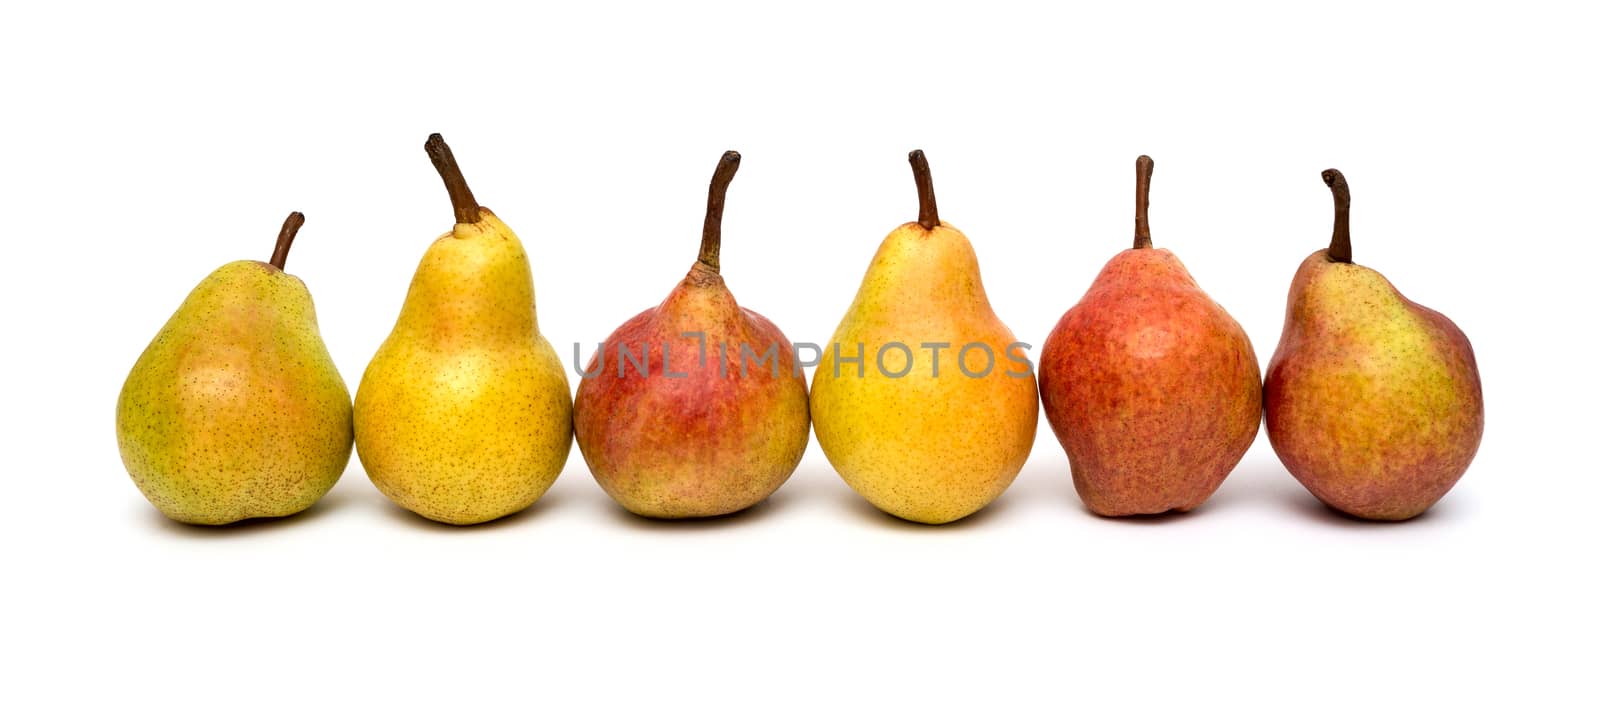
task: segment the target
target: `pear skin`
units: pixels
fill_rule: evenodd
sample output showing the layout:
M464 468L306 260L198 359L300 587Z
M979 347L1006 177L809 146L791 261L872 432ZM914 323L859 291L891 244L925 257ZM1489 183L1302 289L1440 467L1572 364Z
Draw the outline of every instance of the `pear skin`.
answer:
M477 205L445 143L435 133L426 146L451 195L458 223L431 245L420 262L395 327L371 361L358 388L354 411L356 451L374 485L397 504L431 520L458 525L481 523L521 511L541 497L563 469L571 446L571 404L568 381L556 351L538 331L531 272L523 246L511 229L486 208Z
M1076 491L1091 511L1102 516L1127 516L1191 510L1209 498L1245 454L1257 434L1261 417L1261 376L1255 352L1243 328L1199 287L1179 259L1166 249L1152 248L1147 218L1149 181L1154 162L1142 155L1137 162L1135 243L1108 262L1082 299L1060 319L1040 353L1039 380L1044 412L1069 459Z
M350 395L321 338L310 293L299 279L282 271L290 244L304 219L297 211L284 224L271 262L238 261L222 266L198 284L141 355L124 384L118 400L116 423L119 447L126 469L142 493L167 517L187 524L219 525L250 518L290 516L311 506L337 482L349 460L352 439Z
M1342 174L1331 169L1322 176L1334 194L1336 213L1332 245L1305 258L1291 282L1283 332L1265 379L1266 424L1271 445L1287 469L1319 500L1350 515L1375 520L1405 520L1421 514L1444 496L1464 474L1479 447L1485 425L1481 382L1472 347L1463 332L1444 315L1408 300L1378 271L1351 263L1348 221L1349 191Z
M879 509L915 523L941 524L964 518L992 502L1012 483L1031 450L1037 428L1038 402L1033 370L1011 332L995 315L983 287L974 250L964 233L939 220L926 161L919 150L910 156L921 199L920 219L897 228L883 240L813 377L811 414L816 436L831 464L851 487ZM944 343L947 349L923 346Z
M737 512L765 500L788 479L797 466L809 440L808 398L803 373L795 364L793 345L776 326L756 312L740 307L720 274L721 217L725 192L739 163L740 156L731 150L723 156L712 182L699 259L664 301L628 320L607 338L586 369L577 391L574 414L576 440L598 484L629 512L652 518L709 517Z

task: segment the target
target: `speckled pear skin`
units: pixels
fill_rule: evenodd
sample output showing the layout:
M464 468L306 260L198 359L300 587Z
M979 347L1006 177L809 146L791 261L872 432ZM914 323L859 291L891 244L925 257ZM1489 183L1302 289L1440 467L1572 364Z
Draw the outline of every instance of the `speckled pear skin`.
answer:
M981 280L976 256L965 234L943 222L930 230L913 221L892 231L880 246L851 305L826 348L812 380L811 414L818 441L832 465L850 486L879 509L915 523L941 524L961 519L987 506L1011 484L1031 451L1037 427L1038 399L1031 365L1008 359L1007 350L1016 339L993 312ZM967 377L956 367L957 350L967 343L985 343L994 354L994 368L986 377ZM875 363L881 345L900 342L911 348L913 368L904 378L888 378ZM834 343L843 358L854 358L858 344L864 344L865 374L859 378L856 364L842 361L836 378ZM884 370L896 373L905 367L905 353L893 347L884 353ZM933 377L933 358L921 343L952 343L940 353L938 377ZM967 356L968 369L978 373L988 361L976 347ZM1025 351L1015 347L1009 355L1022 359Z
M481 523L524 510L542 496L564 467L571 445L571 402L568 381L556 351L538 331L530 266L524 248L514 233L488 209L480 207L481 221L459 224L432 244L418 266L397 323L368 366L356 395L354 421L357 453L371 480L390 500L428 519L458 525Z
M793 345L775 325L757 313L740 307L719 273L698 262L662 303L633 317L606 338L603 360L597 352L584 371L595 374L580 381L575 404L575 437L595 479L608 494L631 513L654 518L690 518L731 514L765 500L792 475L809 441L809 410L804 375L795 365ZM624 346L636 361L649 349L648 376L620 353ZM774 377L771 360L761 361L774 346L777 368ZM749 349L741 367L741 345ZM703 333L704 351L699 337L683 333Z
M1103 516L1127 516L1191 510L1209 498L1240 460L1256 437L1261 417L1260 369L1252 346L1242 327L1201 289L1177 257L1166 249L1135 248L1122 251L1108 262L1082 299L1060 319L1041 350L1039 372L1041 397L1046 416L1069 459L1075 488L1090 511Z
M1421 514L1444 496L1462 476L1478 450L1484 427L1484 406L1479 372L1468 338L1445 316L1406 299L1379 272L1357 264L1335 262L1321 249L1302 262L1291 284L1282 336L1268 368L1265 383L1266 426L1272 446L1288 470L1321 501L1350 515L1375 520L1405 520Z
M238 261L222 266L200 282L140 356L123 386L118 400L116 424L121 457L133 481L157 509L172 520L191 524L220 525L251 518L288 516L309 508L337 482L349 460L351 445L351 409L349 393L322 341L309 291L300 280L263 261Z

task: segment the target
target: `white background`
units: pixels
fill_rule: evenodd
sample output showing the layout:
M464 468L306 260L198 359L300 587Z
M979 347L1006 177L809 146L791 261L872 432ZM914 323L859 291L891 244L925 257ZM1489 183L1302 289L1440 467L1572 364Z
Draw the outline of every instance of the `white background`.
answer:
M1238 704L1270 706L1478 703L1544 706L1594 702L1594 312L1597 169L1593 17L1552 7L1397 9L1338 3L1191 8L1140 4L1110 15L981 3L864 8L853 3L528 9L469 6L332 10L279 1L251 11L202 6L12 4L0 29L4 265L3 654L5 704L278 705L287 703L728 706ZM1338 166L1352 183L1355 260L1383 271L1411 298L1448 314L1473 339L1486 388L1487 435L1458 488L1423 518L1401 525L1363 524L1327 513L1276 462L1264 435L1211 501L1193 514L1148 521L1098 520L1083 509L1047 426L1015 486L981 515L940 529L898 523L853 496L813 444L792 480L765 505L729 520L661 525L627 516L593 482L576 450L552 491L524 515L469 530L431 525L387 503L353 459L340 484L309 513L283 521L204 530L168 523L145 502L123 472L112 431L115 396L130 365L195 283L227 260L267 257L283 215L298 208L309 218L288 264L311 288L328 346L352 390L393 321L418 258L452 217L421 143L434 130L450 140L478 197L520 232L532 259L542 329L565 355L661 299L694 261L708 178L723 149L745 155L726 210L724 272L737 297L801 341L828 339L882 235L917 214L906 151L927 150L944 217L973 239L993 305L1020 339L1037 344L1131 234L1134 156L1154 156L1153 233L1247 329L1264 366L1277 341L1288 282L1301 258L1327 243L1332 205L1318 171Z

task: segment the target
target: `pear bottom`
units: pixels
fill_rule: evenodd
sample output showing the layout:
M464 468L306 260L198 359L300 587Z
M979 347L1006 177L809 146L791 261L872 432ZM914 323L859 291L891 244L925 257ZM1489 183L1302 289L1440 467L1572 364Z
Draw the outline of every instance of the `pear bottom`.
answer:
M513 358L491 351L472 351L441 359L437 353L396 344L381 351L368 371L355 400L356 451L374 485L396 504L433 521L466 526L493 520L527 509L549 489L564 467L572 445L571 400L553 349L541 339L532 352L518 351Z
M1012 378L999 373L980 380L961 377L893 380L832 378L831 364L825 362L813 386L812 417L818 441L833 467L850 487L882 511L914 523L943 524L965 518L990 504L1011 485L1031 451L1037 426L1038 408L1034 377Z
M660 305L642 312L615 330L587 366L574 403L574 436L599 486L628 511L644 517L670 519L720 516L737 512L765 500L791 476L806 449L810 428L808 395L802 370L794 360L794 346L770 320L738 305L719 272L699 261ZM626 367L626 357L642 355L644 372ZM730 353L726 366L717 353Z

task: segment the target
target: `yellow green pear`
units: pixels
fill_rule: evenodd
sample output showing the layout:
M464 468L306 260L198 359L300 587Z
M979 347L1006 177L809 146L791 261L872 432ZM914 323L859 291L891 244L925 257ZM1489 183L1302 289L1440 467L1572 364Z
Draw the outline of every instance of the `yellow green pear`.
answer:
M189 524L221 525L249 518L290 516L311 506L337 482L348 462L352 443L350 395L320 336L311 296L301 280L283 271L288 252L304 217L296 211L284 223L270 262L243 260L223 265L198 284L137 360L120 393L116 421L119 449L128 472L142 493L167 517Z
M433 243L417 268L396 325L367 368L355 398L354 423L357 453L372 482L395 503L424 517L462 526L489 521L523 510L543 495L564 467L572 441L572 402L567 379L556 352L538 330L531 273L524 247L510 228L475 200L447 144L435 133L425 146L449 193L457 223Z
M811 415L818 442L843 480L879 509L911 521L938 525L965 517L988 505L1011 484L1031 451L1039 418L1035 378L1023 346L993 312L982 283L974 248L962 232L939 220L928 164L921 151L912 151L910 159L920 198L919 220L899 226L884 239L864 277L854 301L840 323L817 368L811 392Z

